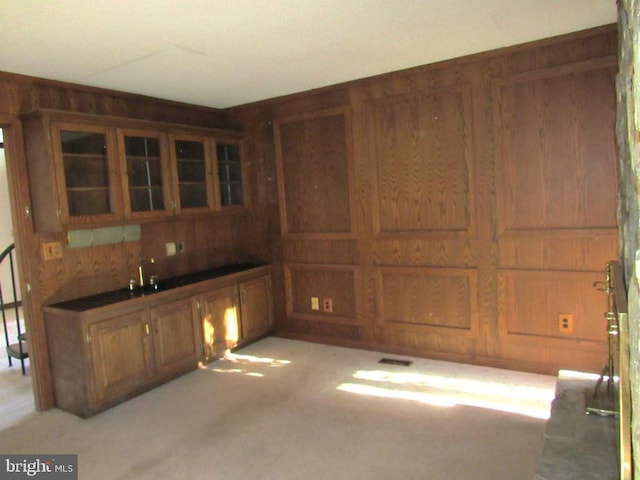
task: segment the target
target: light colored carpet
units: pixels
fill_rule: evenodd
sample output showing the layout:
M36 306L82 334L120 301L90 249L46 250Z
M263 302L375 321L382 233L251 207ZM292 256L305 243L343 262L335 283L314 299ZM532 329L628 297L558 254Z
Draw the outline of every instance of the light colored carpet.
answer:
M377 363L381 357L404 358L372 352L306 343L278 338L268 338L85 421L58 410L29 414L3 430L0 440L0 453L78 453L80 479L351 479L505 480L532 479L555 386L554 377L419 359L409 367Z

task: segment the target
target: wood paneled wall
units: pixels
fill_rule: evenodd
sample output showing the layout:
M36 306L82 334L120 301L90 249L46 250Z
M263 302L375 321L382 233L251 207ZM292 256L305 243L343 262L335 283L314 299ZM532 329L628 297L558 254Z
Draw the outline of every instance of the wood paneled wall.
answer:
M278 276L275 286L279 333L291 337L422 356L547 372L566 367L597 372L606 360L605 295L592 286L604 278L605 261L617 258L617 172L614 139L616 51L616 27L610 26L390 74L229 110L230 119L248 132L250 159L262 167L264 200L252 220L268 237ZM311 297L332 296L337 316L310 310ZM573 332L559 332L558 314L573 314ZM250 251L256 242L236 231L235 242ZM270 223L279 220L280 232Z
M602 279L605 261L617 257L616 201L617 181L614 138L616 30L611 26L390 74L223 111L8 74L0 74L0 125L5 127L14 222L23 282L32 285L26 304L33 361L40 366L34 378L38 409L53 406L41 304L124 286L142 259L156 257L158 275L176 274L230 261L258 259L274 262L274 303L279 334L303 339L429 357L548 372L561 367L597 371L605 360L604 295L592 289L592 283ZM63 240L60 234L38 234L22 211L30 203L21 127L17 115L40 107L219 128L240 128L246 132L247 172L251 209L246 213L195 220L161 221L143 226L141 242L81 249L65 249L63 260L44 262L39 255L42 241ZM170 259L163 255L165 241L185 241L186 253ZM572 313L576 322L572 333L558 333L557 314ZM310 296L333 299L333 312L311 311Z

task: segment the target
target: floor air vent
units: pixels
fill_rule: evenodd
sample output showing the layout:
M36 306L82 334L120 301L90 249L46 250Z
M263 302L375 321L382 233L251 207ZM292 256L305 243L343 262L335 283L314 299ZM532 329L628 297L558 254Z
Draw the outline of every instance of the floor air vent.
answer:
M377 363L386 364L396 365L403 366L408 366L412 365L412 361L398 359L388 358L383 358Z

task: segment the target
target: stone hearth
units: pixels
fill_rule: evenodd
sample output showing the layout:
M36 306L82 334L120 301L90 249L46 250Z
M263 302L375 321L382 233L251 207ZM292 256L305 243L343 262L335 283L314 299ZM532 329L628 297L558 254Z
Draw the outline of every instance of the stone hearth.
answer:
M543 446L537 470L533 480L614 480L618 478L617 429L617 416L605 416L593 413L586 414L585 392L589 395L593 389L597 380L597 376L562 371L559 376L556 391L556 396L552 404L551 416L546 425ZM607 395L604 383L598 391L599 395Z

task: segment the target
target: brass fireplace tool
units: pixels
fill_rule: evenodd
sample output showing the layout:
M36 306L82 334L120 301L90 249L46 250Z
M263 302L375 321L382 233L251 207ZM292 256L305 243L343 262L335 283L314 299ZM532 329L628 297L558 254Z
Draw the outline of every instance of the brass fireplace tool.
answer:
M618 344L618 340L619 328L614 285L614 281L618 281L621 279L615 279L613 266L613 262L608 262L606 266L605 277L605 281L594 282L593 286L598 290L603 291L607 294L607 310L604 314L607 325L607 335L608 343L607 362L603 367L596 384L591 394L590 389L585 390L586 409L586 413L595 413L601 415L617 415L615 397L614 384L616 377L616 352ZM606 378L606 389L601 393L600 389Z

